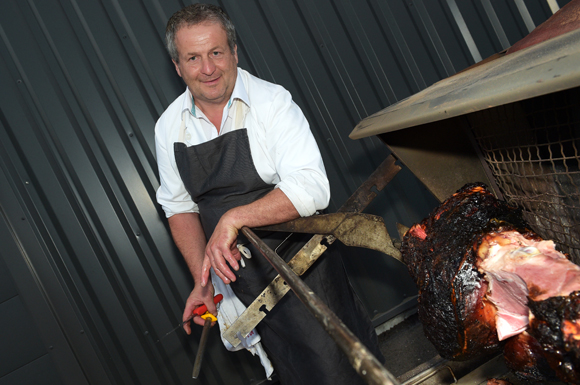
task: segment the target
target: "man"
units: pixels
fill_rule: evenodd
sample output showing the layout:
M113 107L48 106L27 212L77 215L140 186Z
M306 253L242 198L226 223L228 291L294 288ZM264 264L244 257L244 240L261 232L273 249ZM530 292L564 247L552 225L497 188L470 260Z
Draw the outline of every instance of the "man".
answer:
M243 225L252 228L274 224L314 214L328 205L330 190L320 153L304 115L284 88L256 78L238 67L237 46L234 26L221 8L207 4L194 4L179 11L170 18L166 29L167 47L177 72L187 85L187 90L169 106L156 124L156 146L161 185L156 196L166 213L174 240L187 263L196 284L186 302L183 319L189 318L196 307L205 304L210 312L216 314L210 272L230 286L244 304L248 306L277 274L259 253L238 234ZM263 344L283 384L352 384L363 383L334 342L293 293L288 293L258 326ZM350 286L339 257L324 256L302 277L356 335L380 357L375 334L369 319ZM275 233L259 235L285 259L289 260L308 239L302 236ZM240 264L239 243L245 243L255 257ZM196 317L193 322L202 325L204 321ZM186 332L191 333L190 325L184 325Z

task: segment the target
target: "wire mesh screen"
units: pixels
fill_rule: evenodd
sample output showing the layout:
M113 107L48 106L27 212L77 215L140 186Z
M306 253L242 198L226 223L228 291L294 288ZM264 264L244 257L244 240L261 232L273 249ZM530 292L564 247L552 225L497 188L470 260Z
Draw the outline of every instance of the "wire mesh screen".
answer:
M506 201L521 208L526 219L534 231L545 239L552 239L560 250L568 254L575 263L580 265L580 87L474 113L469 118L473 132L502 192Z

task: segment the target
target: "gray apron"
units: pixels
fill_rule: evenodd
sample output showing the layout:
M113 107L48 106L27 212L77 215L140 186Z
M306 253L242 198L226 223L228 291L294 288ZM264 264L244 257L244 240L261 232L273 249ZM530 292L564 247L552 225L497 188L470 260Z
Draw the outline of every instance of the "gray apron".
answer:
M271 191L275 187L264 182L256 171L252 158L246 129L238 129L201 144L188 147L183 143L175 142L174 147L176 163L186 189L199 207L201 221L208 240L221 216L231 208L253 202ZM352 385L365 383L352 368L347 358L315 318L293 293L289 292L274 308L257 327L262 339L262 343L283 385ZM334 248L340 242L336 242L301 278L371 350L379 359L383 359L379 350L376 335L369 318L360 301L352 290L339 255ZM246 267L235 271L236 281L230 284L234 294L248 307L277 274L273 268L253 245L240 238L238 243L244 243L254 257L245 261ZM309 236L262 232L256 234L288 262L305 243Z

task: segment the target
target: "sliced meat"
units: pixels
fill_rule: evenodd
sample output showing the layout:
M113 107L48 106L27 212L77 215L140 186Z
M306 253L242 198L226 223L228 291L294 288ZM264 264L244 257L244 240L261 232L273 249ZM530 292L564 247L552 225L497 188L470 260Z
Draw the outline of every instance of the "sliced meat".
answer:
M485 274L485 278L489 283L489 287L487 291L487 298L497 307L496 320L495 318L498 338L501 341L518 334L526 330L529 322L529 310L527 304L528 289L525 281L516 274L503 271L498 271L494 272L488 271Z
M485 272L509 272L521 277L528 287L530 298L539 301L556 296L566 296L575 291L580 290L580 267L569 261L565 255L555 249L555 244L551 241L525 238L522 234L514 231L507 231L500 233L492 233L485 236L478 251L478 269Z

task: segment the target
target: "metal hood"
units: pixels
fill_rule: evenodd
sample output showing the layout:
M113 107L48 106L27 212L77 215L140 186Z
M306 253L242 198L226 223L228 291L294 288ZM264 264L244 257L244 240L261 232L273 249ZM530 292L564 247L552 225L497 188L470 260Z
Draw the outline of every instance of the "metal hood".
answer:
M500 53L483 62L455 75L440 81L422 91L392 105L362 120L349 136L352 140L377 135L450 118L575 87L580 86L580 31L578 29L510 54Z

